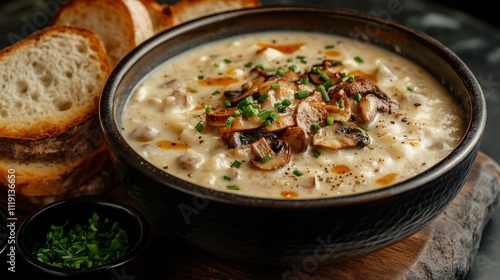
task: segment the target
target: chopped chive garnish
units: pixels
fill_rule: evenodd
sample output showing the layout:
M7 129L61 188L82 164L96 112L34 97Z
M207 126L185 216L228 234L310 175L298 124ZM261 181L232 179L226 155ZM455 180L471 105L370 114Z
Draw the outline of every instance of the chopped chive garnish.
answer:
M324 83L325 88L329 88L333 85L333 81L331 79L329 80Z
M217 91L214 91L210 94L212 95L216 95L220 94L220 92L216 90Z
M320 75L321 78L326 82L330 81L331 80L329 76L324 72L323 71Z
M267 72L275 72L276 70L276 68L268 67L263 69Z
M261 161L263 163L269 162L268 161L272 158L270 156L266 156L262 158Z
M225 175L224 177L223 175L223 179L227 181L231 181L233 179L229 176Z
M326 44L325 49L330 49L334 48L334 45L327 45Z
M311 124L311 127L316 131L320 130L321 128L321 126L316 122L315 122Z
M254 100L252 96L249 96L239 102L237 105L238 108L241 108L253 103Z
M227 189L232 190L239 190L239 187L235 185L229 185L228 184Z
M315 150L313 151L313 155L315 158L319 158L319 157L321 154L319 151Z
M280 67L277 72L276 74L281 77L285 76L285 69L281 67Z
M265 127L271 125L271 120L267 120L263 122L262 125L263 126Z
M198 78L199 80L203 80L204 79L204 75L199 75Z
M347 79L349 82L353 82L354 80L354 76L351 75L347 77L349 78Z
M251 117L258 113L256 109L250 104L246 106L247 107L242 108L242 110L245 115L245 116L250 117Z
M188 90L190 93L196 93L197 91L195 88L189 87Z
M303 77L300 81L300 84L304 85L308 85L308 78L307 77Z
M272 112L273 114L273 111L269 110L263 110L259 112L258 112L257 116L262 119L265 119L271 115Z
M359 63L363 63L365 61L359 56L357 56L353 59L355 59L355 61Z
M267 99L269 95L266 93L262 94L258 99L258 101L262 103L263 102Z
M229 59L224 59L223 62L227 64L231 63L233 61Z
M240 161L236 160L231 164L232 167L239 168L240 167L242 163Z
M245 64L244 67L248 68L252 67L253 63L251 62L249 62Z
M288 57L287 62L292 62L293 60L293 58L289 58Z
M301 60L305 59L305 56L296 56L297 59Z
M341 99L337 101L338 108L339 106L341 109L345 107L345 103L343 99Z
M356 102L360 102L362 98L362 95L359 93L358 93L354 95L353 98Z
M302 172L298 170L294 170L293 173L293 174L297 176L301 176L304 174Z
M339 123L344 124L347 122L345 119L341 119L340 118Z
M328 102L330 101L330 98L326 90L324 85L318 85L317 87L316 85L316 90L320 92L327 103Z
M285 106L290 106L291 105L291 101L289 99L285 99L280 103Z
M224 103L225 106L228 107L232 107L232 105L230 101L229 100L225 100Z
M278 117L278 115L273 111L271 111L271 113L268 117L267 116L268 120L272 121L276 121Z
M288 68L289 70L294 72L297 71L297 66L295 65L290 65Z
M214 63L214 67L218 68L219 66L220 68L220 64L218 63Z
M235 118L233 116L229 116L225 123L226 128L227 127L230 127L234 121Z
M278 112L281 113L285 113L286 111L287 106L279 105L278 108Z
M318 74L322 73L322 67L320 66L312 66L311 68L311 72Z
M328 116L326 120L326 125L329 126L333 125L334 123L334 117L332 116Z
M414 90L415 89L411 86L408 86L407 89L409 92L413 92Z
M254 67L256 68L264 70L264 66L262 64L258 64Z
M210 105L206 105L205 108L205 113L208 114L212 112L212 107Z
M269 87L272 89L280 88L281 86L281 85L276 83L274 84L273 84Z
M305 90L304 91L300 91L296 93L295 94L295 98L300 99L302 99L308 97L310 95L309 91Z
M242 111L240 109L236 109L233 113L233 116L236 117L242 114Z

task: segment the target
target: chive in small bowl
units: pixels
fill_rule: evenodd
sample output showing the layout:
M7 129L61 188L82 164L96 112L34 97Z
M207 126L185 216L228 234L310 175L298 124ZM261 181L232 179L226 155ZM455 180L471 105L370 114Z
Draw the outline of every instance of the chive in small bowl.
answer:
M83 196L53 203L42 208L28 217L18 229L16 237L17 248L23 273L27 275L37 275L37 279L69 278L73 279L111 279L124 276L140 279L147 278L147 248L150 238L150 231L148 223L143 214L131 206L104 197L90 196Z

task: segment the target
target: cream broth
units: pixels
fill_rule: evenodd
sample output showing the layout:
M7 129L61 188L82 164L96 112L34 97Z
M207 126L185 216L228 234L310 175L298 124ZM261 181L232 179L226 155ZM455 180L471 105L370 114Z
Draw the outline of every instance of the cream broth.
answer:
M308 199L349 195L385 187L409 178L431 167L448 155L463 137L465 125L459 109L448 91L420 67L392 52L343 37L323 34L295 32L265 33L239 36L197 47L167 61L143 80L136 88L123 113L123 134L133 149L147 161L173 175L204 187L247 196L284 199ZM252 97L243 105L237 98L250 92Z

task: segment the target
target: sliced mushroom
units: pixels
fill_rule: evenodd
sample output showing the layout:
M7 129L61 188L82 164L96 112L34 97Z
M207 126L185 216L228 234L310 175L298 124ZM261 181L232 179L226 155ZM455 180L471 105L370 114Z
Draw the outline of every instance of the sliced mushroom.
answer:
M327 126L322 128L314 135L313 140L313 145L333 150L338 150L348 148L357 147L361 148L366 146L370 143L370 139L366 132L359 127L353 123L349 123L341 124L337 123L331 126Z
M339 83L342 78L341 72L342 68L342 63L337 60L323 60L322 64L317 64L312 66L312 68L318 68L321 70L317 72L311 70L308 75L311 81L315 84L322 84L326 82L321 76L321 72L322 73L326 74L333 84Z
M213 111L208 114L206 114L206 121L208 125L220 127L225 125L228 118L232 116L237 109L236 107L231 107L221 110L217 111Z
M258 85L265 81L266 77L258 75L259 76L248 82L243 84L241 88L243 89L240 91L226 91L225 90L224 95L231 104L236 105L236 104L244 99L249 96L252 96L258 93Z
M330 100L326 106L325 106L329 116L333 116L335 121L348 121L351 119L352 111L350 101L349 99L343 90L340 90L332 96Z
M235 117L233 123L232 121L231 129L234 131L244 131L253 130L262 127L264 120L259 118L257 115L251 116L253 117L249 117L242 115L238 115L240 116Z
M233 131L230 127L226 127L224 126L219 128L219 134L221 138L222 141L230 148L237 148L249 144L248 138L243 134L240 132Z
M257 156L260 160L261 159L268 157L272 158L275 154L271 147L268 143L264 137L262 137L257 141L253 143L250 145L252 150Z
M373 94L381 99L385 100L388 99L387 95L376 85L369 79L363 76L356 76L352 82L346 80L346 81L342 82L329 89L328 93L331 99L338 91L343 90L349 98L359 93L363 96L367 94Z
M375 117L379 106L380 100L372 94L367 94L360 100L358 108L360 113L361 120L366 123L370 123Z
M298 127L289 127L291 128L287 128L281 138L281 139L289 144L292 150L293 151L298 153L303 152L306 150L309 144L309 136L302 128Z
M276 140L273 144L273 150L275 154L268 160L264 162L261 159L263 158L255 159L251 160L251 163L257 168L261 170L267 171L271 171L276 170L285 166L290 162L291 156L291 149L290 145L286 142L280 140Z
M325 104L322 100L322 96L320 92L315 92L301 102L300 102L296 109L296 118L297 126L303 129L307 133L311 133L312 131L311 125L314 123L318 123L319 125L323 125L326 118L327 118L328 114Z
M293 116L289 115L282 115L284 116L280 116L268 126L265 127L266 131L270 132L274 132L281 131L289 127L291 127L295 126L295 120Z
M285 78L281 77L277 78L269 79L259 85L259 94L261 95L265 93L269 93L270 91L274 91L275 96L277 100L282 100L286 98L291 99L293 98L293 96L298 89L297 84L291 82Z

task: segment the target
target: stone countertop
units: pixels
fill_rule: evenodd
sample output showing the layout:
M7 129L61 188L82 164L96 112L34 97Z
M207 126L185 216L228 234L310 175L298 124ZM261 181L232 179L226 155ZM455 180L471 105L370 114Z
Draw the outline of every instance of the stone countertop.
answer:
M389 1L375 0L340 1L316 0L307 2L308 6L331 7L362 11L377 16L392 20L430 35L447 46L459 56L470 68L482 86L488 104L488 120L480 150L500 164L500 146L496 140L500 133L496 120L500 120L500 71L494 71L500 68L500 29L461 11L428 1L410 0L393 0ZM7 46L27 36L34 31L46 26L57 9L64 0L43 0L37 1L21 0L1 2L0 7L0 48ZM497 279L500 274L500 250L495 249L500 247L500 208L497 209L483 233L481 244L474 264L467 275L467 279ZM261 0L262 5L273 5L304 6L304 0ZM173 3L177 1L163 1L158 2Z

